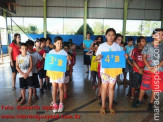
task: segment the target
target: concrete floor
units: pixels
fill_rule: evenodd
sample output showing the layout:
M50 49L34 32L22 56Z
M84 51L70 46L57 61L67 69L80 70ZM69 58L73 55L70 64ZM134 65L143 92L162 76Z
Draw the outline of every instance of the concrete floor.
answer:
M41 122L46 122L46 121L50 122L54 121L61 122L100 122L150 122L154 121L153 118L153 113L151 113L147 112L147 105L143 105L142 107L138 108L133 108L130 103L126 97L127 92L129 88L126 88L121 85L120 86L116 85L115 96L115 100L116 100L118 104L113 106L116 108L117 112L115 115L110 115L108 111L107 112L105 116L100 116L99 111L101 106L97 103L100 101L96 99L96 92L98 91L93 91L92 88L90 78L90 74L87 75L85 72L86 70L86 66L83 66L83 57L81 56L77 56L77 63L74 68L73 77L73 81L69 83L69 96L64 102L65 107L64 112L64 113L59 114L59 118L55 119L40 119ZM11 87L12 87L11 70L9 64L9 57L4 57L4 64L0 66L0 107L1 105L0 112L0 122L25 122L32 122L37 121L37 119L17 119L16 116L21 114L26 115L41 115L39 116L48 115L55 115L51 110L47 111L42 109L43 106L49 106L49 105L52 100L51 95L51 91L49 90L45 90L45 93L41 96L38 91L39 99L38 101L34 101L34 104L31 106L39 106L41 110L18 110L17 108L17 104L15 101L19 94L19 82L17 77L16 88L16 90L12 90ZM160 100L161 104L160 105L160 115L159 120L163 122L163 97L161 93ZM2 119L2 115L12 115L16 117L12 119ZM2 110L2 106L12 106L6 110ZM148 95L150 92L149 90ZM80 119L76 119L79 118L80 116ZM0 62L1 64L1 59ZM9 109L14 109L12 110Z

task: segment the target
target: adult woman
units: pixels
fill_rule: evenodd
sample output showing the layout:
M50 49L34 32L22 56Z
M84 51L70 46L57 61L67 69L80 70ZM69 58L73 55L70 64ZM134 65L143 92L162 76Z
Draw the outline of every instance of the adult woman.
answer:
M20 41L21 39L20 34L16 33L14 36L14 40L12 42L9 46L9 52L10 60L10 64L12 72L12 82L13 80L12 89L15 90L16 89L15 85L16 81L16 76L17 72L16 67L16 57L21 53L19 49L20 45Z
M90 35L88 32L87 37L87 39L83 41L84 55L84 65L87 65L87 72L85 73L89 73L89 66L91 63L91 61L90 56L86 55L87 52L90 51L90 50L92 46L91 46L93 42L94 41L90 39Z

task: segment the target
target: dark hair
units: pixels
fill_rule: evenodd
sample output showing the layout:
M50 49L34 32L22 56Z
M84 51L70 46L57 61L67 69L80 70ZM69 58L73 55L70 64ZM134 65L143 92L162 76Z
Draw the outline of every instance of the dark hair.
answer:
M121 44L125 44L122 40L121 43Z
M12 42L16 44L17 44L17 41L16 40L17 36L21 36L19 35L21 34L18 33L14 34L14 38Z
M58 36L54 38L54 43L58 41L58 40L62 40L63 42L63 39L59 36Z
M118 37L122 37L123 40L123 36L119 33L117 33L115 39L116 41Z
M128 42L133 41L135 40L131 37L129 37L127 41Z
M48 37L45 39L50 41L51 44L52 41L50 37Z
M41 42L45 42L48 41L44 38L40 38L40 42L43 43Z
M69 46L71 46L75 45L76 47L76 45L77 44L73 43Z
M156 28L153 32L152 34L155 34L160 31L163 31L163 28Z
M69 47L70 46L65 43L63 43L63 48L67 46L69 49Z
M94 48L95 45L99 45L98 46L102 43L96 42L98 43L94 43L93 46Z
M38 42L40 42L40 40L41 39L37 38L35 39L35 43Z
M98 36L94 39L97 40L99 39L97 38L101 38L101 43L103 43L103 37L102 36Z
M107 33L111 31L114 32L115 36L116 34L116 33L115 29L111 28L109 28L108 30L107 28L105 35L107 35Z
M27 44L25 43L20 43L20 47L24 46L27 47Z
M26 42L27 46L34 46L34 42L33 41L28 39Z
M145 38L144 36L141 36L137 38L137 44L141 42L142 39L146 39Z

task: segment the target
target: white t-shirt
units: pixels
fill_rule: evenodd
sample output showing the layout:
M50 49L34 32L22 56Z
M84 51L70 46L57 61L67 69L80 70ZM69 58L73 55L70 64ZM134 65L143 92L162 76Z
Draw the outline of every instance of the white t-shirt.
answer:
M68 55L66 51L64 50L63 49L58 52L57 53L54 49L50 51L49 50L49 54L52 54L63 55L67 56Z
M31 55L32 59L33 66L32 71L32 73L38 73L38 70L36 64L37 66L37 62L42 60L43 58L39 53L35 51L35 52L32 53L28 52L26 53L29 55Z
M96 54L97 56L101 54L101 52L115 51L121 51L121 47L116 43L112 42L114 43L110 46L106 43L108 42L103 42L105 43L100 44L100 46L99 46L97 51ZM101 67L100 72L103 73L104 73L104 67L103 69L101 64ZM102 58L101 61L102 63Z
M30 66L30 55L27 55L24 57L20 55L22 54L18 55L17 60L18 58L18 64L21 71L21 72L26 73L28 70ZM32 76L32 71L31 71L28 76L28 77ZM19 78L22 78L23 77L19 72Z

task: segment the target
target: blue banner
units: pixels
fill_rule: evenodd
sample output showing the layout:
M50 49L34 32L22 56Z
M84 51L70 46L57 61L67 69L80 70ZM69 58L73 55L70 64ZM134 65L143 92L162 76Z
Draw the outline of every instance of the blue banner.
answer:
M112 51L114 52L111 51L109 52L103 52L101 53L103 57L102 58L102 68L125 68L126 66L125 51Z
M44 68L46 70L57 71L62 72L66 72L67 62L67 57L63 55L48 54L47 52L45 59L45 63Z

